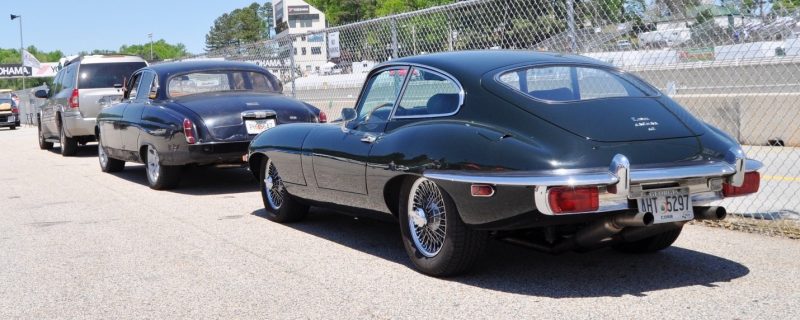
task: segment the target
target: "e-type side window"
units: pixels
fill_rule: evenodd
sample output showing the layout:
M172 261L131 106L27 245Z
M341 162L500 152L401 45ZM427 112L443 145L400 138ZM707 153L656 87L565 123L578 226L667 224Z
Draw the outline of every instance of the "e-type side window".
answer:
M394 114L395 117L413 117L447 115L452 114L457 111L460 101L460 88L456 83L442 75L425 69L413 68L411 74L410 78L399 105Z
M604 69L572 66L548 66L546 67L535 67L510 71L500 75L499 81L510 87L539 100L559 102L589 100L594 99L620 97L640 97L656 95L650 88L643 88L633 83L641 84L637 79L627 79L624 75Z
M410 69L404 67L402 68L393 68L381 71L370 78L367 84L362 97L357 107L358 113L358 121L362 121L369 120L373 122L380 120L384 121L388 120L389 115L394 107L394 104L401 91L406 75Z

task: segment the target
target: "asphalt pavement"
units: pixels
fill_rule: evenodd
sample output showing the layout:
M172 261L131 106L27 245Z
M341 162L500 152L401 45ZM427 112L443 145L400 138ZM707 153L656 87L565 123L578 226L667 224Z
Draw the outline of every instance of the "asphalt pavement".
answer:
M431 278L415 272L403 252L398 225L314 208L306 222L284 225L266 220L255 180L246 170L203 168L188 169L178 190L158 192L148 189L143 165L129 164L122 173L106 174L99 171L95 146L82 147L77 157L64 158L54 151L38 151L35 128L23 128L16 131L0 130L0 320L15 318L374 318L611 319L673 319L702 318L725 319L795 319L800 317L800 241L699 226L687 226L674 247L653 255L627 255L608 250L552 256L493 241L485 259L468 275L446 279Z

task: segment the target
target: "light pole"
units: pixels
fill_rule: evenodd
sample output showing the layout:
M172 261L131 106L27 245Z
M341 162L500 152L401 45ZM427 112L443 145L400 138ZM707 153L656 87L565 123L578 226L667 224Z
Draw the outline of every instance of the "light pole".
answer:
M24 63L24 52L23 54L24 47L23 42L22 21L22 16L20 15L10 14L10 18L12 21L18 18L19 18L20 42L20 55L21 59L22 67L25 68ZM26 86L25 82L26 76L24 72L23 71L22 84L22 89L24 90Z
M153 33L148 33L148 35L150 42L150 60L152 63L153 59L153 43L152 36L153 38Z

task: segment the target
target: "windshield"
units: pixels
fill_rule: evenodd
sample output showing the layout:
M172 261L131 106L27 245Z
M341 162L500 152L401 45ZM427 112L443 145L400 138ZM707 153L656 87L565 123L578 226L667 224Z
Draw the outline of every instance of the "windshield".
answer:
M168 85L168 95L171 97L178 97L195 94L214 92L237 91L245 91L245 90L276 93L280 93L280 85L275 77L270 74L251 71L229 70L218 70L216 71L207 71L197 72L176 76L170 79Z
M133 72L146 66L145 62L118 62L114 63L100 63L84 64L80 65L79 74L79 81L78 88L82 89L105 88L112 88L116 85L121 85L125 83L124 79L130 77Z

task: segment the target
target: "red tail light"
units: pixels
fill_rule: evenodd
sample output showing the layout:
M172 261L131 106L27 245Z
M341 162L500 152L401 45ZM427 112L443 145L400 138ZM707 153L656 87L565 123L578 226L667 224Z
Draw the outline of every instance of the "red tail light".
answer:
M186 118L183 122L183 129L187 143L192 144L196 144L197 140L195 133L195 128L193 122Z
M79 90L77 89L73 89L72 93L69 99L68 104L70 108L79 108Z
M736 187L727 183L723 183L723 193L724 197L731 197L742 196L755 193L759 190L760 182L760 173L756 172L749 172L745 174L744 182L741 187Z
M12 113L17 114L19 113L19 109L16 107L12 107Z
M599 192L597 187L556 187L550 189L548 195L548 202L553 213L558 214L584 212L596 211L599 207Z
M327 121L327 116L325 112L324 111L320 111L319 116L319 122L322 123L326 123Z

